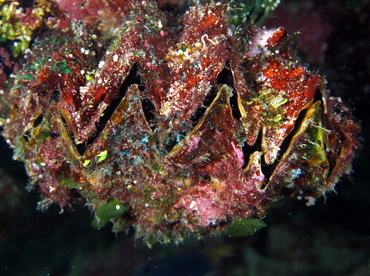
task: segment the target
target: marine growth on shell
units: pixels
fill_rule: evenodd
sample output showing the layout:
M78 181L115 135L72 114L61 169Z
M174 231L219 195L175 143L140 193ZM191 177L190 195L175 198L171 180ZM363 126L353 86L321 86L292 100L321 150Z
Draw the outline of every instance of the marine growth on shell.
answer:
M42 196L41 207L56 203L63 208L77 204L87 204L94 213L93 225L99 229L111 221L114 231L127 230L131 225L147 243L178 241L188 235L200 236L225 232L229 235L247 234L260 227L270 203L285 197L301 197L311 204L318 198L333 190L340 177L350 172L354 152L358 147L359 126L341 99L330 96L324 78L297 61L294 51L290 47L290 37L282 27L270 29L243 23L235 29L230 25L229 6L221 3L193 4L181 15L162 11L163 1L106 1L109 5L93 7L94 1L84 1L86 8L79 14L68 11L76 20L55 19L53 27L37 37L27 49L11 87L3 93L1 114L5 116L3 136L14 149L14 158L24 161L31 181L39 186ZM104 30L110 21L102 15L110 8L115 11L112 16L114 28ZM63 10L63 1L55 1L56 8Z

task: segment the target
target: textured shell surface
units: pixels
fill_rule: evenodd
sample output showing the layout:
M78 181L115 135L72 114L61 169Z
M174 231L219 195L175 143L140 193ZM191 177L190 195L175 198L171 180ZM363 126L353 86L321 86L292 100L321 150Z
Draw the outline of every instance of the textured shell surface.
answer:
M95 213L93 225L99 229L111 220L114 224L113 231L126 230L132 224L138 237L143 237L149 245L154 240L162 242L177 241L188 235L218 234L243 220L263 219L270 203L287 196L304 198L310 204L333 189L341 176L350 173L353 153L359 146L358 139L359 127L346 106L337 98L329 96L324 78L308 70L306 66L299 63L289 45L289 37L283 28L269 29L248 25L233 31L227 21L225 5L208 4L192 6L176 21L150 1L133 1L130 11L108 45L103 45L96 36L86 31L57 32L35 43L27 55L26 63L18 74L10 95L11 108L3 134L14 150L14 157L25 162L31 181L39 185L43 198L41 207L57 202L62 208L76 204L87 204Z

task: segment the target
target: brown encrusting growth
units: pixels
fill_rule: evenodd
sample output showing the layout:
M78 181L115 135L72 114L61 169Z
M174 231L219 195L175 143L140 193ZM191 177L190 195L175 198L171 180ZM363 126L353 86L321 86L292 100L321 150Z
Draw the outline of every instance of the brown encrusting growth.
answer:
M359 126L341 100L328 95L324 78L311 72L296 60L294 53L287 44L287 35L282 27L269 30L255 26L245 26L234 33L228 25L224 5L209 4L192 6L179 20L179 25L174 26L172 17L158 8L154 1L130 1L130 12L122 11L125 17L109 47L103 45L98 36L77 26L74 31L53 31L49 37L35 44L27 56L27 62L18 74L10 95L11 108L3 134L15 150L14 158L25 161L27 171L33 182L39 184L44 198L41 204L45 206L55 202L63 207L84 201L96 212L95 223L99 229L111 219L114 223L114 231L125 230L131 223L150 245L152 237L161 242L178 241L188 234L202 235L219 232L239 218L263 218L270 203L288 195L303 198L310 204L332 189L341 176L350 172L353 153L358 147Z

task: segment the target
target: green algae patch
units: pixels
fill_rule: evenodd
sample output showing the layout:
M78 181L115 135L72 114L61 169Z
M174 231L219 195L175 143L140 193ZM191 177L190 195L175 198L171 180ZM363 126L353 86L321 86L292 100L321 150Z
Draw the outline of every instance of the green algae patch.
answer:
M63 60L57 61L51 68L52 71L55 71L60 74L65 74L72 75L73 73L71 69L70 69L68 64L66 60L65 59Z
M60 184L70 189L75 189L79 188L80 185L77 183L73 181L69 178L65 176L63 176L60 180Z
M94 228L99 229L103 228L111 219L116 218L121 216L128 211L129 207L122 204L118 199L115 199L106 203L105 203L98 208L95 213L95 216L92 221L91 224Z
M252 235L253 234L257 231L266 226L266 225L262 220L255 218L239 218L235 220L229 226L225 228L224 233L230 237L235 237Z

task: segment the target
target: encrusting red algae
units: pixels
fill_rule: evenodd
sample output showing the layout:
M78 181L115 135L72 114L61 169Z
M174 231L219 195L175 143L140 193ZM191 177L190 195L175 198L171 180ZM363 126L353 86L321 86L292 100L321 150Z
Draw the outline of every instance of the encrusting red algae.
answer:
M3 134L7 141L14 149L14 158L25 162L27 171L33 183L38 183L43 197L42 207L56 202L63 208L78 203L86 203L96 213L92 224L99 229L112 220L114 231L127 230L131 224L149 245L155 242L178 242L188 235L200 236L224 232L231 236L248 234L263 226L262 219L270 203L285 197L304 198L309 206L318 198L333 190L340 177L349 173L354 152L358 147L359 125L339 98L330 97L323 77L310 71L298 61L289 46L289 37L283 28L268 29L246 24L234 31L228 24L225 4L195 4L176 20L171 13L161 11L154 1L128 1L130 9L121 10L122 24L115 32L108 47L89 24L72 21L73 27L67 30L54 30L34 44L28 53L9 95L10 109Z

